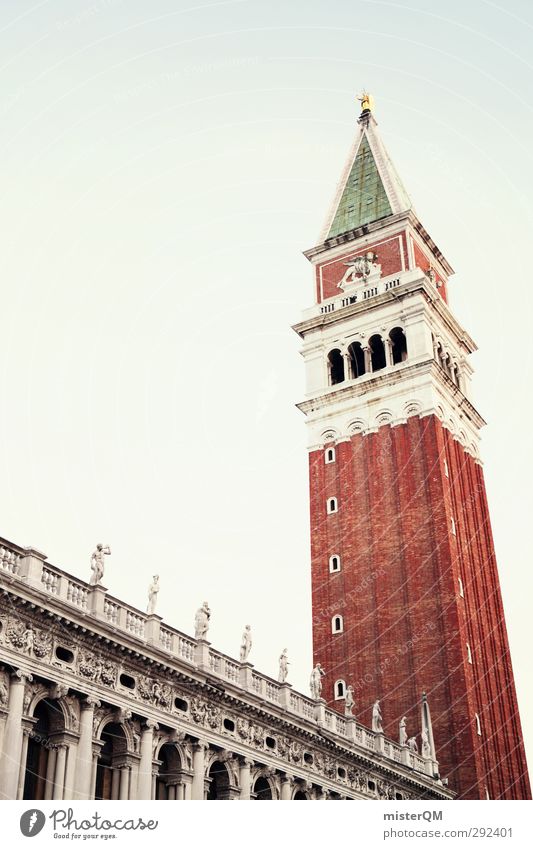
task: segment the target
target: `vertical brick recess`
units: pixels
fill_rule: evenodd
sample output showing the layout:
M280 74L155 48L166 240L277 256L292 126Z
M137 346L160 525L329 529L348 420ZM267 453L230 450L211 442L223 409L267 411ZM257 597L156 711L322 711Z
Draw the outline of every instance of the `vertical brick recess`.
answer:
M339 678L354 686L357 718L369 726L373 700L381 698L386 733L396 739L399 720L405 713L410 736L420 731L420 699L423 689L428 694L441 773L461 798L519 799L531 798L482 469L433 414L422 418L415 415L397 427L382 426L377 433L359 434L337 444L335 463L325 464L323 450L310 452L311 536L314 659L326 668L323 694L331 707L342 711L345 703L334 700L333 683ZM330 621L336 612L344 616L344 632L333 636ZM330 555L341 555L341 572L329 573ZM326 498L338 498L338 513L326 514ZM481 735L477 732L476 713L480 717ZM467 644L471 647L472 663L468 661Z

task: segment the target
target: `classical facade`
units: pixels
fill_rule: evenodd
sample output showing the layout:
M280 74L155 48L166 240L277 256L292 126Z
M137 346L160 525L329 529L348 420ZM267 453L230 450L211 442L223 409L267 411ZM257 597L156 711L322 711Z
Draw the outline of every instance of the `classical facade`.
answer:
M307 417L310 479L314 658L325 668L324 695L329 706L342 709L346 688L351 685L364 724L371 719L369 695L386 700L385 733L392 734L403 719L408 733L416 728L420 691L426 690L431 703L442 771L461 798L523 799L531 796L479 448L479 432L484 422L472 401L470 356L476 345L448 306L448 281L453 269L423 227L383 145L367 97L357 127L356 138L318 244L305 254L313 265L314 302L295 329L302 338L306 372L306 398L299 406Z
M242 660L235 660L213 649L205 637L206 602L196 615L197 639L167 626L154 612L144 613L109 595L100 582L86 583L48 563L45 555L0 539L0 799L176 799L445 799L453 796L438 777L438 763L358 723L355 719L329 710L320 696L313 699L294 691L289 683L276 681L257 672L247 658L246 639L241 650Z

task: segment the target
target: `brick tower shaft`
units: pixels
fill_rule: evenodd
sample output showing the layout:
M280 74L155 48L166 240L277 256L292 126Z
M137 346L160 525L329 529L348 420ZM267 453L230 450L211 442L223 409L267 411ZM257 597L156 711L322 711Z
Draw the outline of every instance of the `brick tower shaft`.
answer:
M403 716L408 735L421 748L420 694L428 693L439 771L461 798L531 798L479 448L479 430L485 423L470 400L471 367L468 358L476 346L448 307L448 277L454 272L420 223L380 139L373 115L367 107L359 119L356 139L318 245L305 254L314 265L315 302L295 328L303 340L307 390L300 408L308 418L314 659L325 668L323 696L330 705L344 712L346 688L352 686L358 719L370 725L373 702L381 701L385 733L396 738Z

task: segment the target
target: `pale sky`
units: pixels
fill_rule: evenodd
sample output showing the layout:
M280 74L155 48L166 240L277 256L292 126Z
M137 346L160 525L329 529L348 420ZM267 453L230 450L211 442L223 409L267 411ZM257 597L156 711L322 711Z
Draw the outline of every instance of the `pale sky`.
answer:
M450 285L451 307L481 348L474 358L474 402L487 421L482 446L502 587L526 742L533 740L533 688L529 677L532 582L529 548L532 509L530 415L532 301L529 259L532 217L532 6L528 3L344 0L199 3L194 0L51 0L37 3L3 0L0 9L0 104L2 275L0 370L2 390L0 536L44 550L52 563L88 579L90 553L99 540L112 546L105 579L111 593L144 609L150 576L161 575L159 611L171 625L191 633L195 609L207 598L212 610L211 642L235 656L244 624L251 623L254 641L251 659L262 672L275 675L281 648L288 646L292 684L306 692L312 658L306 436L303 416L294 406L305 394L298 338L290 328L312 302L312 274L302 251L314 245L355 131L355 94L365 86L374 94L380 131L425 227L457 271Z

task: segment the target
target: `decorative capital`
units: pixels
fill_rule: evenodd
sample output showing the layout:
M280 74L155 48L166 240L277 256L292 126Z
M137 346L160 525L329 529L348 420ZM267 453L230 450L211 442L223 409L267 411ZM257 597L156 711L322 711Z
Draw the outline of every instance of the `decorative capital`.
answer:
M19 669L13 672L11 677L13 678L14 683L19 683L24 684L33 682L33 678L32 674Z
M67 695L69 689L68 685L61 683L54 683L50 689L49 695L50 699L55 700L60 699Z
M122 724L126 722L132 718L132 711L129 709L118 708L115 714L115 719L118 724Z
M89 696L84 699L80 701L80 707L82 711L87 710L93 710L101 706L101 702L97 698L92 696Z
M159 726L157 722L155 720L147 719L144 723L144 730L151 731L157 731L159 730Z

